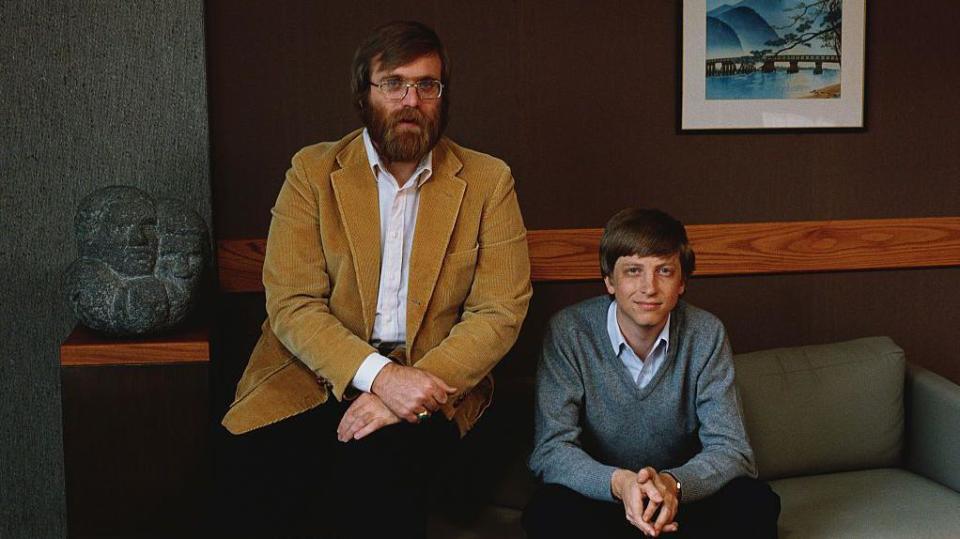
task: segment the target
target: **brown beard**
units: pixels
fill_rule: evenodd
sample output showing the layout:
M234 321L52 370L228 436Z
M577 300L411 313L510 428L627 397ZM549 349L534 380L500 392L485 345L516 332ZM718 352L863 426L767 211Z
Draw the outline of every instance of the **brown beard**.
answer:
M414 108L403 108L389 115L369 103L364 109L364 119L371 137L382 159L386 162L418 162L435 146L440 136L440 129L438 120ZM413 121L420 127L419 131L399 130L398 125L404 121Z

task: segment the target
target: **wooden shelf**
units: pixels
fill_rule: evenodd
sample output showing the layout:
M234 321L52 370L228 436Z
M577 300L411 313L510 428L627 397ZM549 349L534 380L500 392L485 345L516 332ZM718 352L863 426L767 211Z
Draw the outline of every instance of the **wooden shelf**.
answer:
M208 363L210 359L209 329L205 327L186 328L168 335L143 338L126 339L103 336L78 324L60 348L60 356L61 366L151 365L196 363Z
M208 329L195 325L168 335L136 339L110 338L78 325L61 346L61 381L64 459L69 537L192 537L202 521L210 469L208 447L210 346Z

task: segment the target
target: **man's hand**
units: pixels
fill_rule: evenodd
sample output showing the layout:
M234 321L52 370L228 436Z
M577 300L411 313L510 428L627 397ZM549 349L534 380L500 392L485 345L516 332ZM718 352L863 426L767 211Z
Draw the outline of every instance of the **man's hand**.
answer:
M450 386L437 376L418 368L389 363L381 369L372 383L371 392L380 398L393 414L411 423L418 422L417 414L425 410L431 413L436 412L442 404L446 403L449 395L453 394L458 390Z
M674 483L667 482L653 468L647 467L636 473L621 468L614 473L611 482L611 491L616 498L621 500L624 506L626 519L645 534L656 537L663 532L676 532L679 526L674 520L678 505ZM653 518L659 508L660 512L655 521Z
M662 531L676 531L677 525L674 519L678 511L679 501L677 497L676 481L669 474L659 473L651 467L645 467L638 472L637 481L641 483L650 483L660 493L659 502L651 497L643 512L642 519L646 522L652 523L656 536ZM652 519L657 515L656 521ZM672 526L672 530L667 528ZM656 513L659 508L659 514Z
M386 426L399 423L400 419L385 405L379 397L370 393L362 393L350 406L343 416L337 428L337 434L339 441L346 442L354 439L358 440Z

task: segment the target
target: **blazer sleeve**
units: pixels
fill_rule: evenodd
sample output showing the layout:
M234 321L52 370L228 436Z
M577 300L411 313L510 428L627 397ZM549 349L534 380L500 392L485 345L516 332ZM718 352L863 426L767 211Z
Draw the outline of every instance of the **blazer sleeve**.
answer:
M526 233L514 187L514 180L508 167L504 169L482 211L478 241L478 252L474 279L463 305L461 320L453 326L448 336L419 360L416 365L438 376L457 389L460 394L467 392L482 380L514 344L525 316L532 293ZM452 409L444 408L447 415L452 414Z
M336 398L341 399L360 364L375 349L349 329L332 313L330 307L331 279L328 271L320 229L320 212L334 210L319 207L317 192L307 179L301 157L295 156L273 209L263 268L263 280L266 296L266 307L270 326L280 342L295 356L329 384Z

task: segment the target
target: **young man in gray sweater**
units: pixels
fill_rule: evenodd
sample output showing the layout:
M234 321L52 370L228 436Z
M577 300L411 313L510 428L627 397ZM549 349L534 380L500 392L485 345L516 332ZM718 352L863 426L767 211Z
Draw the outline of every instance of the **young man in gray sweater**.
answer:
M609 219L600 244L601 271L609 296L597 297L566 308L552 319L546 334L537 373L535 431L535 444L529 467L543 482L524 513L524 525L529 537L638 537L643 535L775 537L780 498L756 476L756 469L735 390L732 352L722 323L714 316L680 300L696 262L682 223L657 210L625 209Z

